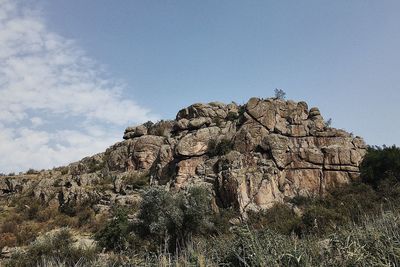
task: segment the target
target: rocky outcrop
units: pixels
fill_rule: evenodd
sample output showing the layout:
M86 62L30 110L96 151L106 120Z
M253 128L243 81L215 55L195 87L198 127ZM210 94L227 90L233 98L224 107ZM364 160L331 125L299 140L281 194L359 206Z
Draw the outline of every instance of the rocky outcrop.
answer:
M34 184L35 196L46 199L56 196L61 206L89 199L96 199L99 205L106 206L116 202L127 203L138 200L137 186L145 174L150 184L159 184L175 190L182 190L199 183L207 185L214 190L215 199L217 204L224 207L234 207L243 214L250 210L266 209L278 202L285 202L297 196L324 195L331 188L347 184L359 178L359 166L366 152L366 145L360 137L355 137L345 131L328 127L325 122L318 108L309 108L305 102L286 101L278 99L251 98L245 105L216 103L194 104L178 112L176 120L159 122L155 124L149 123L125 129L122 141L112 146L104 152L64 167L38 174L34 178L26 176L0 178L0 195L19 194Z

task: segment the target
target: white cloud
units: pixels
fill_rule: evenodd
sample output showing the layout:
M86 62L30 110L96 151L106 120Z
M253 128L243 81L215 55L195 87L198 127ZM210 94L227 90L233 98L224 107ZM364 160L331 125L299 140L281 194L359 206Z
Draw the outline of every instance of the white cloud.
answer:
M141 107L132 100L123 98L122 93L127 86L109 77L96 62L86 56L84 52L74 42L48 30L44 21L39 12L32 12L25 2L13 0L0 0L0 153L7 156L0 157L0 172L17 171L33 168L47 168L66 163L105 149L109 145L119 139L122 133L116 130L126 125L155 119L148 109ZM80 122L71 124L71 120ZM51 119L43 117L51 115ZM47 129L38 129L45 126Z

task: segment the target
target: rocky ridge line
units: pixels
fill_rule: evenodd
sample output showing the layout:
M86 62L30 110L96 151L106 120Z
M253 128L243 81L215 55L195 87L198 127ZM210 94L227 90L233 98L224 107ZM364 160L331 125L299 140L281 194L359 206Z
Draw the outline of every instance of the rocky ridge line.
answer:
M106 210L115 203L126 205L140 201L140 182L164 186L169 190L184 190L191 186L200 184L208 186L215 198L214 207L234 207L243 214L250 210L266 209L278 202L284 203L297 196L310 196L323 195L331 188L352 182L359 178L359 166L366 152L366 145L361 137L355 137L343 130L328 127L320 113L319 109L314 107L309 109L305 102L286 101L272 98L267 99L251 98L246 104L242 105L214 102L207 104L196 103L179 111L175 120L161 121L155 124L149 123L126 129L122 141L113 145L104 152L81 160L64 167L57 168L36 174L0 177L0 196L5 197L16 194L27 193L45 201L56 201L61 208L90 200L96 203L95 207L98 211Z

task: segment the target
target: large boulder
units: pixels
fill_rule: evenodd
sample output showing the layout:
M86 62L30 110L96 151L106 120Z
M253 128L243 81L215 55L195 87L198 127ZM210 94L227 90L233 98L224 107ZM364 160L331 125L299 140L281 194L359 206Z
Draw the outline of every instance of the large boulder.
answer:
M208 151L208 147L211 140L217 139L220 132L220 128L214 126L214 127L203 128L196 131L188 134L183 137L178 143L176 149L176 153L181 156L199 156L203 155Z

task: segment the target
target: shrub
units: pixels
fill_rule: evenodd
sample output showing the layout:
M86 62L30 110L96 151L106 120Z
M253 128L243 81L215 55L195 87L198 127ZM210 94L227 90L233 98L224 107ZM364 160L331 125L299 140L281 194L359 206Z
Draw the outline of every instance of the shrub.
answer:
M17 245L17 240L16 236L12 233L2 233L0 236L0 251L1 251L3 247L13 247Z
M17 229L17 232L15 233L18 245L25 245L35 240L39 233L42 229L42 225L39 224L31 221L26 221L19 225Z
M226 119L226 120L231 121L237 121L235 120L239 119L239 113L230 111L231 112L228 112Z
M132 186L133 189L139 189L150 184L150 175L149 177L148 173L143 173L131 172L124 176L123 179L126 185L128 185Z
M380 200L378 195L371 186L361 183L354 183L349 185L343 186L332 190L330 193L323 201L324 206L328 208L333 209L339 214L344 217L349 221L358 223L364 219L365 215L371 215L379 213L381 208L380 204Z
M306 209L303 215L302 220L303 225L301 230L303 234L314 234L321 235L332 232L332 231L336 230L339 225L343 225L347 220L347 218L343 216L335 210L327 208L322 205L312 205Z
M174 197L174 195L160 187L155 187L146 192L143 196L143 198L138 216L139 222L137 226L139 233L142 237L152 237L157 240L157 244L162 244L169 236L174 235L182 229L183 213L181 209L180 210L181 203L177 203L182 199Z
M276 88L274 90L275 99L277 99L284 100L286 97L286 92L284 92L284 90Z
M208 232L211 227L210 220L211 213L210 202L210 196L206 188L200 187L194 187L189 189L187 193L182 192L176 194L166 191L162 188L155 187L144 194L140 209L138 216L139 222L137 225L137 232L143 238L150 238L154 240L156 244L166 243L171 251L175 251L175 246L180 243L185 243L189 236Z
M39 174L40 172L36 170L31 168L32 169L29 169L26 173L26 174L31 175L35 174Z
M144 123L143 126L144 126L148 129L149 129L155 124L151 121L148 121Z
M128 243L127 245L128 238L132 230L132 224L128 220L128 214L126 209L120 208L116 208L113 212L113 218L105 225L103 229L96 233L95 238L99 242L99 246L108 250L116 250L118 251L127 249Z
M201 233L207 233L210 229L211 226L209 221L211 213L212 213L210 204L211 198L210 194L206 188L202 187L191 187L187 193L184 197L182 205L183 215L183 238L186 239L189 235Z
M38 266L46 259L52 260L61 263L66 266L74 266L78 263L87 263L95 259L96 251L94 248L85 248L73 246L72 236L67 229L63 229L54 233L49 233L40 239L36 240L28 246L25 252L20 252L13 254L10 260L7 264L7 266L16 266L20 267L29 266Z
M374 146L376 147L369 147L366 155L360 167L361 171L362 180L366 183L370 184L376 188L377 188L380 182L390 177L398 182L400 181L400 148L394 146L388 147L384 146L382 147Z
M257 229L261 229L266 228L271 229L279 233L288 235L294 232L299 232L300 228L301 218L296 215L289 207L283 204L275 204L273 207L265 211L255 212L249 212L249 218L247 223L253 228Z
M219 141L219 142L213 139L209 141L208 146L208 154L211 156L221 156L226 154L230 152L233 148L233 144L231 140L227 139L223 139Z

